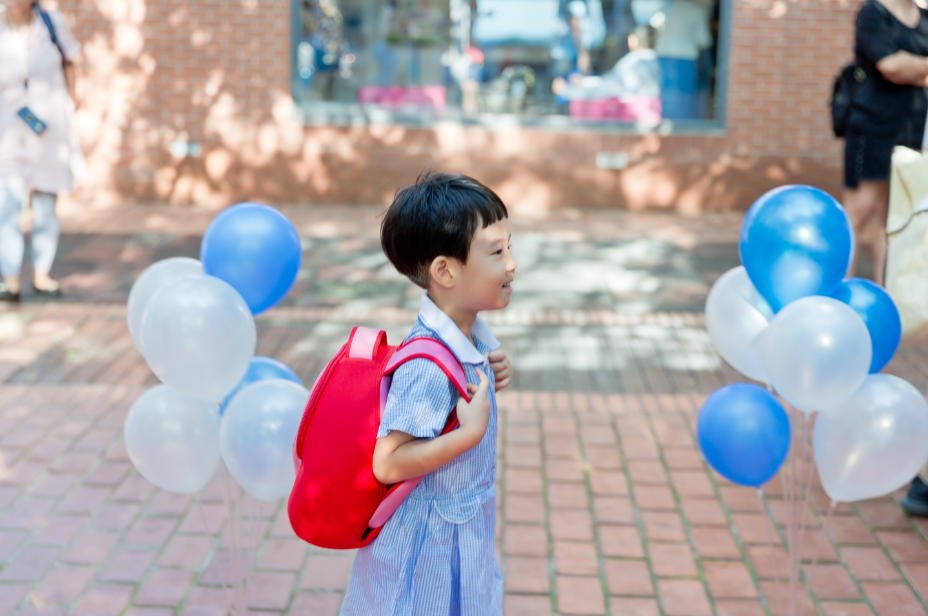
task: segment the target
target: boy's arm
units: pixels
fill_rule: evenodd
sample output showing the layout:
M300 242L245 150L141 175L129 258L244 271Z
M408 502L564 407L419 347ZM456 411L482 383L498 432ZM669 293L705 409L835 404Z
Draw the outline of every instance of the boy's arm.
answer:
M481 441L486 431L490 413L490 403L488 397L489 380L479 369L480 386L468 385L469 391L474 394L471 401L460 400L457 407L457 416L461 426L457 429L432 439L420 439L404 432L393 430L386 436L378 439L375 446L373 461L374 477L383 484L391 484L421 476L440 468L475 446Z

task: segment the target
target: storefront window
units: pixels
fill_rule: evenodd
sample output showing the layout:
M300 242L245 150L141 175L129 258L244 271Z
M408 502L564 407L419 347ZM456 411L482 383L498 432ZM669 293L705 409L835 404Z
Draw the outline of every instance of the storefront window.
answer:
M680 122L718 119L720 12L720 0L295 0L300 4L295 74L296 95L308 106L350 105L420 118L474 118L492 114L512 114L529 118L561 116L581 122L659 124L664 118Z

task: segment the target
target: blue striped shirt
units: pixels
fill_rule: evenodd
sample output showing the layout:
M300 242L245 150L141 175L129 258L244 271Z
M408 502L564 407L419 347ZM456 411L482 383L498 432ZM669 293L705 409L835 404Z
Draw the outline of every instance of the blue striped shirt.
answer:
M479 384L478 367L490 378L491 414L483 441L448 464L425 476L388 522L377 539L357 553L340 615L344 616L493 616L502 614L502 579L495 550L496 510L497 410L493 375L486 357L498 342L489 334L488 344L477 337L470 348L462 348L463 335L444 313L437 315L430 300L423 298L423 311L408 337L428 337L445 341L463 364L468 383ZM401 366L394 375L378 434L379 438L396 429L420 438L438 437L458 396L446 375L430 360L416 359ZM447 335L449 322L461 336ZM482 321L480 331L489 331Z

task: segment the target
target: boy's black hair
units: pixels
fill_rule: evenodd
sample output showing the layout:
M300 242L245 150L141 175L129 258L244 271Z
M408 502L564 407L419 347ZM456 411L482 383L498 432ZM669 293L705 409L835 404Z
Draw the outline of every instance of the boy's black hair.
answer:
M501 199L491 190L476 180L460 174L441 173L428 171L420 175L414 185L399 190L384 216L381 227L381 241L384 252L398 271L423 288L427 288L431 263L438 256L452 257L463 263L467 262L471 242L480 224L484 228L508 216L507 210Z

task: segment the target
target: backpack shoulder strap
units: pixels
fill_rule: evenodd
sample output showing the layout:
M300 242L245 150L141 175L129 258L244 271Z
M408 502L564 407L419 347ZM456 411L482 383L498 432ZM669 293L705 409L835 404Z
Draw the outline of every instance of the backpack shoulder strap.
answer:
M62 58L62 63L68 62L66 56L59 42L51 17L48 12L36 5L36 11L48 30L50 35L51 41L58 50Z
M459 394L467 400L470 400L463 365L443 342L435 339L422 337L409 340L399 347L388 362L384 374L391 374L404 363L417 358L425 358L437 364L453 383ZM392 485L367 524L370 529L378 529L387 522L406 497L418 486L423 477L417 477ZM445 435L460 425L456 415L456 408L452 410L441 434Z
M407 362L413 359L420 358L428 359L438 365L455 387L459 394L467 400L471 397L468 392L466 378L463 366L446 345L440 341L432 338L421 337L409 340L402 345L394 352L385 369L385 373L390 374Z

